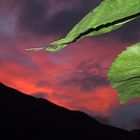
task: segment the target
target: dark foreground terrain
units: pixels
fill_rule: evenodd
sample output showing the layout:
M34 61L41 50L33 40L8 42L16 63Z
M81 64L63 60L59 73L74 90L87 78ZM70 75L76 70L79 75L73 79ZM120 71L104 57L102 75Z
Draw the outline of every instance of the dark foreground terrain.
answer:
M140 140L139 136L139 131L133 131L133 133L117 128L105 125L100 123L94 119L84 113L77 111L71 111L64 108L56 105L44 99L38 99L31 96L26 95L14 89L8 87L0 83L0 140L12 139L15 140L72 140L127 140Z

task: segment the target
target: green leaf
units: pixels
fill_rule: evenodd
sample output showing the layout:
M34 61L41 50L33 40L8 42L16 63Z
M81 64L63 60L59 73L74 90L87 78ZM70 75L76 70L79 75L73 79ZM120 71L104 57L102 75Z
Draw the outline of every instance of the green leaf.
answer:
M138 43L132 46L127 48L127 50L123 51L113 63L109 71L108 75L109 79L112 83L112 86L117 89L119 93L119 97L120 103L124 104L125 103L130 99L138 97L140 97L140 43Z
M100 5L93 10L87 15L70 31L65 38L55 41L51 43L51 47L47 45L42 46L44 47L39 48L35 48L27 49L28 50L45 50L53 52L59 51L60 50L69 44L85 37L90 36L94 36L106 33L116 29L120 27L126 23L134 19L140 15L140 0L104 0Z

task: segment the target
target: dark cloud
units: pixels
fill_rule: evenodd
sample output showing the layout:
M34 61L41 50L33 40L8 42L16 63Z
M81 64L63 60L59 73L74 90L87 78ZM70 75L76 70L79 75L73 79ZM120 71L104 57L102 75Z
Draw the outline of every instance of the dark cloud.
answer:
M126 24L112 33L112 34L115 38L121 40L119 41L125 42L132 43L132 44L138 41L139 41L140 31L139 27L140 23L140 18L139 18L137 19L136 19Z
M113 109L111 113L110 120L114 126L120 127L128 130L136 129L140 129L140 110L139 112L140 105L139 101L132 100L134 101L132 102L128 102L127 104L119 106L119 107Z
M98 2L96 1L90 1L86 2L79 0L79 6L75 8L68 10L64 10L60 12L58 12L55 16L54 15L51 19L48 25L49 29L51 29L51 32L62 34L65 34L84 17L89 12L96 6ZM73 2L73 6L74 8L74 4ZM67 3L66 4L67 6Z
M75 1L70 1L72 2L61 0L61 4L63 2L65 7L67 7L68 4L71 3L72 7L71 9L67 9L65 8L59 11L55 14L51 16L50 17L49 13L52 7L51 4L50 5L50 0L42 0L44 1L38 0L22 0L21 4L20 2L20 7L18 13L18 17L17 24L20 32L21 31L25 32L36 33L37 35L44 36L49 35L54 33L55 34L57 33L61 34L65 34L82 18L99 3L99 0L97 1L93 1L91 0L87 2L83 2L82 0L78 0L79 5L75 7ZM56 5L60 3L57 0L55 3ZM54 9L56 7L54 6L53 6Z
M31 95L37 98L47 98L48 94L45 92L36 92L38 93L34 93Z
M89 12L97 6L103 0L87 0L89 1L77 0L78 1L73 0L69 1L70 0L59 0L61 1L53 0L19 0L21 1L15 0L6 0L4 1L0 0L0 6L2 10L4 6L7 10L11 9L9 10L16 12L17 22L17 27L20 34L23 33L32 33L32 35L44 36L44 37L48 36L52 34L66 35L67 32L77 23ZM111 33L106 34L101 37L105 37L110 36L117 39L118 39L123 42L127 42L132 43L137 42L139 38L139 30L140 18L139 18L135 20L134 20L120 28ZM50 15L50 11L53 11L51 10L56 10L55 14ZM70 4L70 8L68 8L69 6ZM63 4L63 6L60 5Z
M49 23L48 21L48 29L46 29L50 32L49 33L53 32L52 33L66 34L76 23L80 20L82 16L80 15L83 15L81 11L79 14L76 10L71 11L70 9L69 11L67 10L60 12L51 19Z
M85 62L80 63L74 72L70 74L70 76L61 83L64 85L69 86L76 87L80 88L81 91L85 91L86 92L95 90L97 87L101 87L104 86L109 85L109 82L106 77L100 75L101 68L100 65L94 63L93 59L89 60Z
M62 9L51 16L49 14L50 10L52 10L52 8L56 9L59 7L55 6L51 7L50 0L42 0L44 1L38 0L22 0L19 7L18 21L18 25L19 31L34 33L37 35L42 36L47 36L51 34L60 34L64 36L73 26L81 20L84 16L98 5L101 1L101 0L94 0L85 1L79 0L77 1L78 5L77 7L75 1L72 0L71 2L63 0L59 1L59 2L54 0L55 1L54 5L58 5L60 2L63 3L66 8L70 4L69 3L71 4L71 8L67 8ZM139 18L127 24L111 33L108 34L108 35L120 40L124 42L129 42L133 43L139 40L139 30L140 18Z
M26 32L30 32L38 34L45 34L46 30L45 31L45 26L47 26L47 20L46 15L48 10L49 4L48 2L43 0L44 1L38 0L23 0L19 10L18 17L18 23L19 29Z
M92 91L96 89L98 87L100 87L105 86L109 84L109 82L106 78L94 75L95 74L80 73L82 74L73 74L70 79L69 79L63 82L65 83L62 84L67 85L74 87L78 87L82 90L80 91L88 91L86 92L91 91Z
M139 29L140 22L140 18L138 18L136 19L131 21L117 29L109 33L105 34L101 35L103 36L99 36L93 37L97 39L101 38L105 38L107 40L108 37L110 42L113 39L120 41L118 42L129 43L130 45L135 43L139 41L140 33L140 27Z

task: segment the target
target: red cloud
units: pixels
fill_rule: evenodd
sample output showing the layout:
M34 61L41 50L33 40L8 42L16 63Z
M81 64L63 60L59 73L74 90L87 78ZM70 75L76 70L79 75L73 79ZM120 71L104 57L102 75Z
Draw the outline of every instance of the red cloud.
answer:
M25 93L30 94L40 93L47 94L47 98L52 101L56 103L64 106L69 108L87 111L89 113L108 113L110 109L117 105L117 97L115 92L109 86L105 84L98 86L100 83L96 84L97 80L102 80L102 78L98 79L97 77L101 77L107 78L106 74L109 67L112 61L117 55L118 52L123 49L117 45L112 47L111 45L99 43L97 41L89 39L84 40L69 46L59 53L53 54L45 52L26 52L23 48L27 47L28 49L29 44L27 43L20 44L22 48L7 53L7 59L1 60L0 62L1 66L0 73L1 81ZM83 76L85 77L90 76L89 73L92 74L92 80L86 82L93 82L93 86L97 86L93 91L88 90L84 91L77 86L73 87L73 85L69 84L66 85L65 81L70 77L74 76L74 74L79 74L76 76ZM4 48L3 54L4 52L9 48ZM12 53L13 57L9 57ZM94 76L96 77L94 82ZM80 85L80 80L78 81ZM92 83L89 84L92 86Z

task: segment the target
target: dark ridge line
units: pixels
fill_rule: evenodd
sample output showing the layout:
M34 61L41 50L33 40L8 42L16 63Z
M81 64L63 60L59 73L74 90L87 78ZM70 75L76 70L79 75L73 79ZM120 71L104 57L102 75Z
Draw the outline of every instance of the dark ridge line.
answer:
M84 36L94 31L99 31L100 29L110 27L112 25L113 25L126 21L136 17L140 16L140 11L139 13L126 17L112 22L110 23L104 24L99 26L95 28L91 28L84 32L78 35L73 41L72 41L68 43L72 43L75 42L83 36Z

